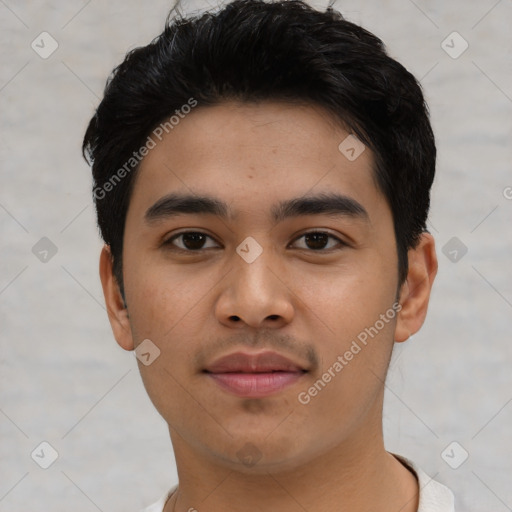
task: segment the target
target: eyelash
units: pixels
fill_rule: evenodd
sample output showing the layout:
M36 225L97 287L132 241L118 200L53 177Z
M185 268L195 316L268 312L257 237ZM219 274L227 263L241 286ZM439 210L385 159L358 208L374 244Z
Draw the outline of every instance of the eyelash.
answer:
M305 248L299 248L302 250L318 253L329 253L334 250L338 250L349 245L337 237L325 231L313 230L304 233L297 237L293 242L297 241L305 236L313 234L321 234L326 235L338 242L338 247L327 249L319 249L317 250ZM190 234L201 234L213 240L213 237L203 232L197 231L185 231L174 235L162 243L163 246L170 247L177 252L192 253L199 253L209 248L196 250L186 249L176 246L171 242L183 235Z

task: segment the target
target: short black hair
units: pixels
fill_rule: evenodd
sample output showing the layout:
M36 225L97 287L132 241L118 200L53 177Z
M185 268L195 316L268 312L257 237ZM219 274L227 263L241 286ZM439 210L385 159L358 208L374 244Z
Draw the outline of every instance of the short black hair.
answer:
M185 105L215 105L230 100L249 102L275 100L320 106L340 125L352 133L374 152L375 159L374 178L392 210L398 257L398 279L400 285L406 279L408 268L407 251L416 246L426 225L430 201L430 190L435 174L436 148L427 105L420 84L405 67L389 56L383 43L377 36L344 18L340 12L329 7L323 13L301 0L234 0L217 11L185 16L170 12L163 32L149 44L128 52L123 62L113 70L106 83L104 96L86 130L82 148L83 157L92 165L94 195L99 229L104 242L111 248L114 275L124 299L122 272L122 254L125 220L136 173L141 157L137 150L143 146L154 129L165 121L169 132L172 122L166 121L183 111Z

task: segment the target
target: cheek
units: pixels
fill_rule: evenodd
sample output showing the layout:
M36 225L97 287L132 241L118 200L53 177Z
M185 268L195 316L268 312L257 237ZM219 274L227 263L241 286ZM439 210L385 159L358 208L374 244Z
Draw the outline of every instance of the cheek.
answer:
M314 321L331 342L324 347L343 345L343 341L355 336L363 329L373 324L395 301L395 274L394 269L385 264L384 258L374 257L369 251L356 259L350 259L350 263L330 268L321 268L305 271L297 268L288 278L294 293L300 300L295 301L296 313L300 320L307 318L309 323Z
M296 410L306 425L314 425L315 436L326 441L336 443L332 436L332 424L338 425L338 438L348 438L363 425L367 424L369 411L378 411L393 344L394 318L388 319L388 324L379 319L379 315L387 310L376 308L374 314L367 312L368 321L355 320L349 316L340 317L337 327L338 336L332 336L328 346L322 346L320 369L300 391L296 398L297 403ZM396 312L392 308L390 317Z
M198 326L198 317L202 311L204 317L204 302L209 299L208 291L212 289L222 276L212 268L210 273L198 271L193 265L182 265L172 264L160 258L155 258L144 261L143 257L132 257L125 260L125 288L130 309L130 316L132 327L137 333L138 337L151 337L162 342L167 339L172 339L185 325L194 327Z
M138 359L139 370L147 393L155 407L166 421L172 421L181 415L190 397L187 391L192 367L191 362L204 335L204 304L201 299L206 300L205 292L212 287L201 288L179 273L160 272L154 268L150 271L137 273L137 277L133 278L131 284L133 288L132 296L133 312L130 316L135 345L145 339L149 339L157 346L158 356L151 364L146 366Z
M184 367L184 361L190 360L194 345L201 337L200 326L204 324L199 317L201 300L205 291L188 278L185 273L151 263L132 258L125 260L126 277L125 286L130 318L130 325L135 346L147 339L155 346L154 351L157 356L149 365L144 365L144 359L138 361L139 370L147 391L156 408L161 412L164 405L164 397L174 396L178 392L177 383L183 380L181 373Z
M340 425L346 423L348 418L357 419L382 387L393 345L394 327L398 313L394 292L395 274L388 269L384 269L383 260L377 261L361 270L342 271L322 277L313 276L314 287L308 287L303 276L302 286L309 291L302 298L316 315L308 314L318 328L314 342L321 359L319 371L311 380L311 387L303 389L302 401L297 401L302 404L306 401L314 414L330 409L333 414L339 414Z

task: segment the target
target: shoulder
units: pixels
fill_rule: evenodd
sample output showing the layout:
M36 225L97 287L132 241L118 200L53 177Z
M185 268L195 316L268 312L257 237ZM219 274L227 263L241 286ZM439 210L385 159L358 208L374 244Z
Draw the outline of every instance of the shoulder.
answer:
M156 502L140 511L141 512L163 512L164 507L167 501L177 488L177 483L175 486L168 491Z
M454 496L451 490L447 487L429 476L416 464L411 460L396 454L392 454L397 458L405 465L409 467L416 475L418 479L419 489L419 505L418 512L455 512L454 503Z

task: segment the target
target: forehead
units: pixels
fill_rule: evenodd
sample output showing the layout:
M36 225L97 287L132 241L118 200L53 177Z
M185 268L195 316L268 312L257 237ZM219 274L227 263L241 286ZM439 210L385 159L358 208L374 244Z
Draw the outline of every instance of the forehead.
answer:
M270 218L276 218L275 205L286 197L291 198L335 192L363 204L370 202L370 206L383 199L375 184L373 168L374 162L372 152L346 131L323 108L312 105L300 105L266 101L258 103L228 102L213 106L198 107L161 135L159 140L153 136L156 144L143 159L138 170L132 201L140 216L144 205L147 209L169 193L178 191L183 194L214 195L226 203L229 216L234 220L241 214L263 212Z

